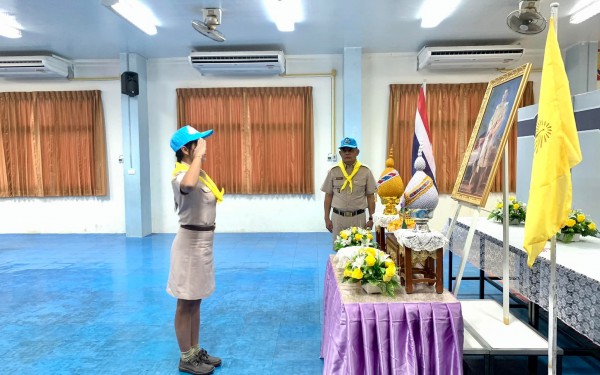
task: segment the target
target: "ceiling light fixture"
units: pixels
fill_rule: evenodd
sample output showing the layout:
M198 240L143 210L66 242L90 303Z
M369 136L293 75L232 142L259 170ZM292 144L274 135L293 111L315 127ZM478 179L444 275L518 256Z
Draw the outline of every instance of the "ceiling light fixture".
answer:
M421 28L433 28L437 26L445 19L451 15L459 4L460 0L425 0L420 12L421 16Z
M600 13L600 1L596 1L588 2L587 4L573 13L570 18L570 24L578 24Z
M155 35L157 32L156 23L151 11L136 0L102 0L102 4L110 9L144 32L149 35Z
M10 15L6 13L0 13L0 36L8 38L21 38L21 33L20 29L22 26L16 21L15 17Z
M284 32L292 32L295 28L295 24L304 20L304 13L301 0L264 0L264 4L271 20L275 23L279 31Z

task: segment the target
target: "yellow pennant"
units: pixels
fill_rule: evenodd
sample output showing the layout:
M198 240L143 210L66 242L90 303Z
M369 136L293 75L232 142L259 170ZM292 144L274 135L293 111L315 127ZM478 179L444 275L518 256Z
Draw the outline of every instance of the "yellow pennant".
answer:
M356 175L362 164L357 160L352 171L350 175L347 174L343 161L339 161L338 165L342 172L346 180L340 189L340 193L348 184L350 188L351 193L353 188L352 182L352 178Z
M205 178L199 175L199 180L212 192L216 199L218 203L222 202L224 194L224 189L219 190L217 186L209 176L206 172L204 172ZM175 177L178 173L183 172L187 172L189 169L189 165L177 162L175 168L172 174L172 177Z

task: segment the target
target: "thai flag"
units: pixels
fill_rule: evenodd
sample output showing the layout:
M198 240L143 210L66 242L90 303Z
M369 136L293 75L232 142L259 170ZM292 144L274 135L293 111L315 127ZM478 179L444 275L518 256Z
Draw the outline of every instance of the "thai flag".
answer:
M422 146L422 156L425 161L426 165L424 172L431 177L437 189L436 178L435 179L436 168L432 148L429 124L428 123L425 91L425 82L419 90L418 104L417 107L415 123L415 130L412 148L412 170L413 176L416 171L414 168L414 164L418 154L419 146Z

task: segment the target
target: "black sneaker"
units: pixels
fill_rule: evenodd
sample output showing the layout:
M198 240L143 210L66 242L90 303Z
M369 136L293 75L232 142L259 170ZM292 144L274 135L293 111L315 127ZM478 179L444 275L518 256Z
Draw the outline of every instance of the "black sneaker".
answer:
M200 349L197 358L202 363L210 365L214 367L218 367L220 366L222 362L220 358L213 356L209 355L205 349L201 348Z
M212 374L214 370L214 366L205 363L201 361L197 358L193 358L189 363L180 359L179 364L179 370L190 374L199 375L207 375Z

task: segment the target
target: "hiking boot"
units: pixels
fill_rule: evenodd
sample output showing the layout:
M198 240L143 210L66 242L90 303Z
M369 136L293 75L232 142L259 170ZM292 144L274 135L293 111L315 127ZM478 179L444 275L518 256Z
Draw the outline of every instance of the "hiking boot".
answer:
M213 356L209 355L205 349L201 348L198 353L197 359L201 362L215 367L219 367L220 366L222 362L220 358Z
M191 362L187 362L180 359L179 364L179 370L190 374L199 375L207 375L212 374L214 370L214 366L204 363L197 358L193 358Z

